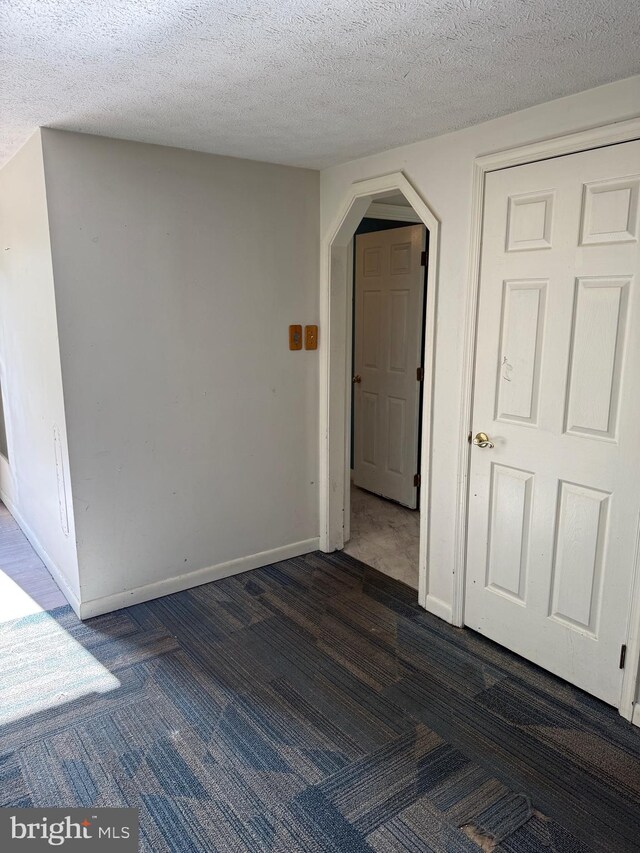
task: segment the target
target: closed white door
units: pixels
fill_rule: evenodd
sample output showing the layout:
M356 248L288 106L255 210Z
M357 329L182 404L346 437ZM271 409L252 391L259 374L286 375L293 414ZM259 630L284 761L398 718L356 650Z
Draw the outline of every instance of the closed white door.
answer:
M640 142L631 142L490 173L486 180L472 433L484 432L495 446L473 446L471 462L465 624L613 705L619 705L622 677L620 654L627 635L630 598L640 511L640 334L638 212L640 173Z
M418 470L419 403L420 385L417 371L421 363L424 274L421 258L425 245L426 228L420 224L390 230L360 235L356 239L354 391L354 481L356 485L412 508L417 506L417 485L413 482Z

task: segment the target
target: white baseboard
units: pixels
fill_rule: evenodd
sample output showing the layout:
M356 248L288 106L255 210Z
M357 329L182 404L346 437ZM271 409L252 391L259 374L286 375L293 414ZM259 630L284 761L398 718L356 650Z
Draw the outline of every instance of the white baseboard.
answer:
M635 725L640 727L640 703L636 703L634 706L631 722Z
M186 589L284 560L303 555L319 549L319 537L317 537L240 558L111 595L81 602L69 586L65 577L40 542L15 505L4 491L0 490L0 498L7 508L61 590L76 614L83 620Z
M427 594L425 602L425 609L429 612L450 624L452 623L452 606L430 594Z
M35 551L42 561L76 614L80 617L81 606L78 597L69 587L67 579L42 545L33 531L13 502L5 492L0 489L0 498L11 514Z
M81 602L79 616L83 620L204 584L213 581L309 553L319 548L319 537L310 539L305 540L205 568L110 595Z

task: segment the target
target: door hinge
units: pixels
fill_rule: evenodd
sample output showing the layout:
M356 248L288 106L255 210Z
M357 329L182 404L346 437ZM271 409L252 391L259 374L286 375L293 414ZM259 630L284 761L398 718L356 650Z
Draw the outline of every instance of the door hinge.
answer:
M414 487L419 487L421 484L421 475L419 474L415 474L413 479Z
M624 669L625 665L627 646L623 644L621 647L620 655L619 666L620 669Z
M421 255L421 266L426 267L427 265L427 252L422 250Z
M424 368L422 367L418 367L416 373L416 375L417 381L422 382L424 379Z

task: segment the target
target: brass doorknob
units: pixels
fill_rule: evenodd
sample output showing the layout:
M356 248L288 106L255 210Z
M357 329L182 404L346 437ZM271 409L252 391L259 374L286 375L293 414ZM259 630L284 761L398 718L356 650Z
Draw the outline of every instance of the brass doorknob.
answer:
M494 444L484 432L478 432L473 440L473 444L479 447L484 448L494 448Z
M361 383L362 379L360 375L359 374L355 374L357 375L354 375L352 380L353 382L358 384Z

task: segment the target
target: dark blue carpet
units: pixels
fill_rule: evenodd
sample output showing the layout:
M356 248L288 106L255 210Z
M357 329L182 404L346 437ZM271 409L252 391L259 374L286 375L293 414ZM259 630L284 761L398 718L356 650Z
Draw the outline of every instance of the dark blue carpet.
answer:
M143 851L265 851L319 853L363 853L367 851L425 851L521 853L610 853L640 850L640 736L615 711L469 631L455 630L419 609L412 591L343 554L312 554L80 623L68 607L5 624L0 630L2 697L0 740L0 806L133 806L139 808Z

